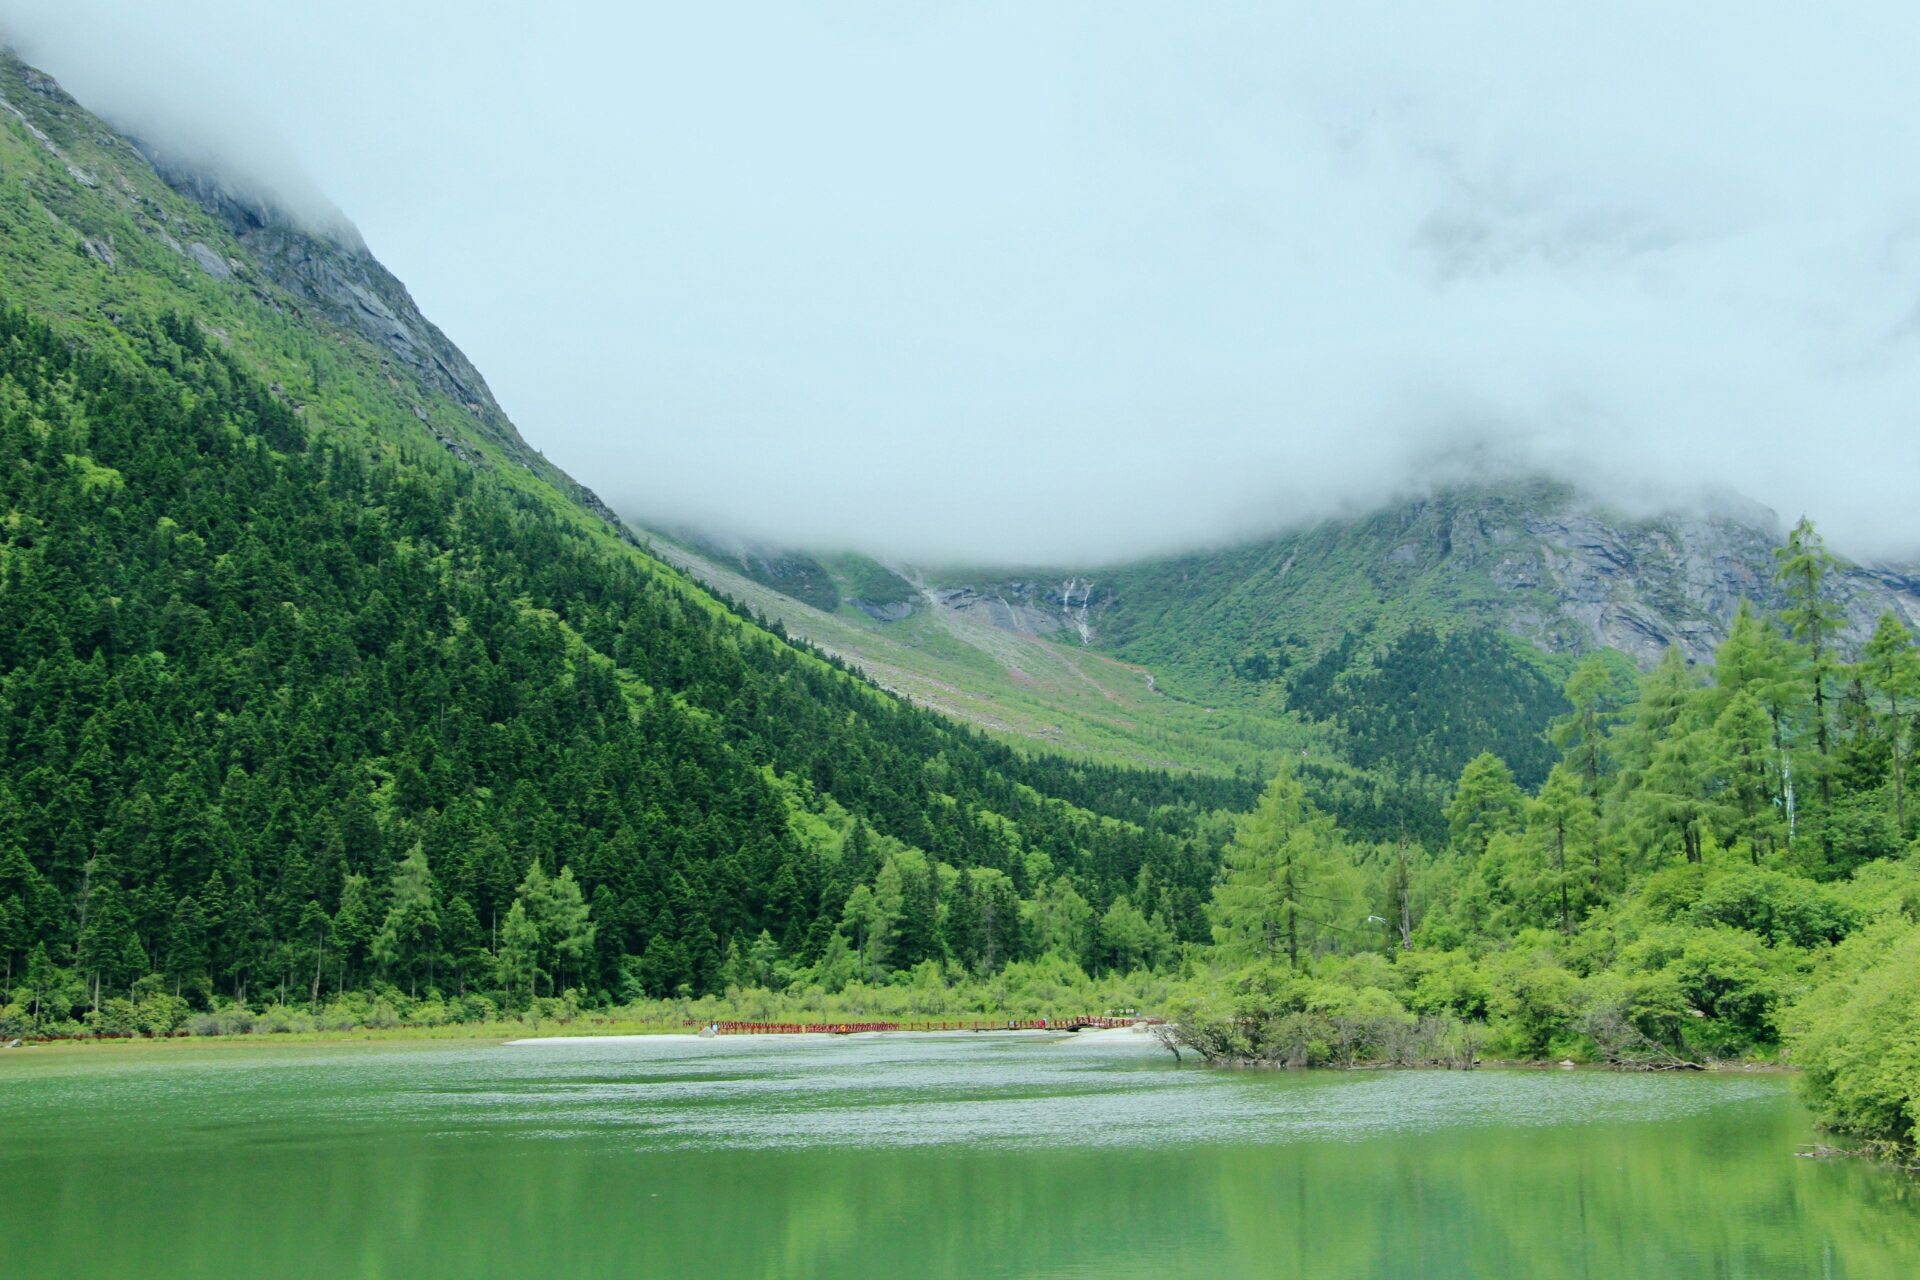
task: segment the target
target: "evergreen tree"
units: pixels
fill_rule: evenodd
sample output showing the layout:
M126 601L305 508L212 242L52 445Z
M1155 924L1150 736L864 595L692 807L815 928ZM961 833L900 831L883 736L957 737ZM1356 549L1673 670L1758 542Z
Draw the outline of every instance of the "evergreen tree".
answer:
M407 978L411 995L418 995L419 970L424 967L431 987L439 930L433 879L423 845L416 841L395 872L390 889L388 913L370 943L371 956L384 972L398 971Z
M367 964L371 945L375 932L375 911L370 884L364 875L349 873L343 879L338 909L333 920L333 934L340 971L340 987L344 989L354 984L355 976Z
M180 898L173 913L168 932L167 973L173 979L175 996L180 995L183 988L204 993L210 992L211 984L208 969L208 930L206 918L197 901L191 895Z
M1563 750L1563 765L1573 773L1596 816L1599 810L1604 777L1608 770L1607 729L1613 717L1611 673L1606 663L1596 655L1585 660L1569 678L1563 693L1573 710L1553 723L1549 739Z
M1231 954L1269 960L1284 950L1291 968L1298 968L1303 944L1309 949L1336 920L1340 904L1333 864L1341 843L1331 819L1314 808L1291 768L1284 768L1272 779L1253 812L1242 819L1225 859L1226 879L1216 891L1212 912L1216 942Z
M942 952L937 915L937 867L929 860L923 873L903 873L901 907L892 938L893 962L901 968L910 968L924 960L940 958Z
M120 887L111 879L101 876L89 887L87 920L82 928L75 958L76 968L88 983L92 1005L97 1011L104 993L129 983L144 972L144 957L137 952L138 942Z
M1920 699L1920 650L1916 650L1912 633L1891 612L1882 615L1862 654L1861 673L1886 708L1881 729L1888 747L1895 806L1896 827L1904 839L1906 833L1905 778L1912 718Z
M1747 840L1751 861L1758 866L1763 855L1770 853L1783 832L1778 807L1779 786L1773 764L1773 722L1754 694L1743 688L1728 702L1713 726L1715 758L1711 765L1718 773L1722 783L1721 798L1732 837Z
M1489 752L1483 752L1468 763L1463 770L1452 800L1444 810L1449 832L1456 846L1476 858L1484 854L1493 834L1518 830L1524 819L1525 798L1505 763Z
M455 978L457 994L465 995L468 980L486 975L493 959L486 948L486 935L471 904L465 896L455 896L446 909L442 936Z
M539 967L540 939L538 927L529 916L524 901L516 897L502 924L497 952L497 979L510 995L516 997L524 990L529 1003L535 995L538 978L544 976Z
M859 962L859 970L862 981L872 981L876 975L878 966L887 959L888 919L884 907L868 884L860 883L852 890L844 906L842 927L850 934Z
M596 927L590 920L591 908L585 900L571 867L564 867L553 881L548 906L549 915L542 922L542 929L553 953L558 985L564 990L566 974L571 970L577 977L582 972L593 949Z
M1790 533L1786 545L1774 551L1779 564L1775 577L1788 594L1789 606L1781 615L1797 641L1804 646L1809 662L1808 680L1816 746L1822 767L1819 778L1823 802L1831 800L1830 781L1826 767L1829 750L1828 686L1833 674L1832 638L1841 620L1841 613L1823 594L1824 580L1836 565L1810 520L1803 516Z
M1527 813L1527 837L1541 870L1537 888L1552 906L1561 932L1571 935L1586 906L1600 902L1601 857L1599 824L1586 793L1585 759L1576 750L1552 771Z
M311 955L311 975L309 1003L318 1006L321 979L326 958L327 942L332 922L317 901L309 900L302 909L297 927L297 935L303 945L303 950Z

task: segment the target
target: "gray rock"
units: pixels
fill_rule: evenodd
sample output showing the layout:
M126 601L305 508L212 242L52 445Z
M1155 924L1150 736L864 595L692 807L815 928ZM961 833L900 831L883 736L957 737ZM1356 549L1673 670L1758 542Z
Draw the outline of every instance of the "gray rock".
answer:
M859 599L851 599L850 603L877 621L892 622L904 620L912 615L913 607L910 602L904 601L877 603Z
M495 400L483 377L462 352L421 313L405 286L373 256L355 227L341 215L328 226L316 226L280 207L274 200L154 147L143 139L132 140L162 180L222 222L246 252L253 269L336 328L361 335L409 371L425 387L445 394L467 408L476 434L552 485L609 525L618 537L638 546L637 538L604 500L532 451ZM233 277L233 268L207 245L195 243L186 251L206 272L224 281ZM478 452L442 439L452 453L469 460L479 459Z
M216 279L224 282L230 280L233 274L232 270L226 261L207 245L201 242L193 242L187 246L187 252L194 262L205 272Z

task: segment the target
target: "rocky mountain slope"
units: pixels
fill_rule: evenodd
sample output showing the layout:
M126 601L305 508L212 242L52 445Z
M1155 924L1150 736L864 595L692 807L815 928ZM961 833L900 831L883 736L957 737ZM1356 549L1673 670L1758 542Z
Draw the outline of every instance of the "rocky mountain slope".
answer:
M1097 648L1136 660L1167 662L1202 680L1278 669L1328 649L1348 633L1396 634L1417 621L1440 627L1483 626L1512 635L1544 655L1573 655L1610 647L1648 667L1671 645L1696 662L1709 659L1743 598L1766 610L1780 605L1773 552L1784 536L1773 513L1758 509L1636 517L1613 511L1558 481L1443 490L1351 519L1329 521L1237 547L1102 569L1074 566L1014 574L952 573L932 575L943 603L1024 632ZM1920 568L1845 563L1831 584L1853 640L1863 640L1886 610L1920 624Z
M1542 731L1564 708L1558 689L1580 655L1613 654L1621 699L1629 696L1633 675L1675 645L1693 662L1709 661L1743 598L1768 611L1784 603L1773 577L1783 532L1773 513L1746 503L1649 518L1612 510L1558 481L1539 479L1437 491L1354 518L1324 522L1234 547L1110 567L1071 565L1021 571L892 567L921 592L910 622L839 606L837 623L800 604L792 565L813 565L824 582L834 558L760 549L748 558L693 554L683 562L696 577L712 582L721 562L756 580L755 607L786 618L895 689L996 730L1142 759L1194 759L1194 731L1229 734L1240 747L1223 758L1264 760L1281 742L1332 753L1369 770L1446 780L1479 750L1496 750L1530 783L1542 778L1553 757ZM1851 643L1862 642L1884 611L1920 624L1920 574L1908 567L1843 563L1829 582ZM1109 670L1139 673L1120 720L1079 706L1083 682L1035 680L1044 650L1118 660Z

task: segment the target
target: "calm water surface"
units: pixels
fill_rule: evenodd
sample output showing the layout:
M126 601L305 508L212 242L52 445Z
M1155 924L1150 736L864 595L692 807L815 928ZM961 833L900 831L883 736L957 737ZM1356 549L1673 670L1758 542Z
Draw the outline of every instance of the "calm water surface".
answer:
M1650 1077L1581 1072L1235 1073L1182 1068L1137 1036L1085 1041L963 1036L571 1043L518 1046L222 1046L13 1050L0 1055L0 1250L8 1274L59 1277L817 1277L1920 1277L1920 1218L1909 1181L1858 1164L1794 1158L1813 1132L1782 1077Z

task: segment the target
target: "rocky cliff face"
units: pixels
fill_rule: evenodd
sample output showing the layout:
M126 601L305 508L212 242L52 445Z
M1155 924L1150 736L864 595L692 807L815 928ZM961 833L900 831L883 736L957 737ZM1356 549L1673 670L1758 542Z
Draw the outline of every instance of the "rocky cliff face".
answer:
M1546 653L1575 653L1611 646L1650 666L1671 645L1696 661L1709 661L1743 598L1768 611L1786 603L1772 578L1783 533L1772 513L1759 509L1640 518L1620 514L1553 481L1437 492L1352 520L1331 521L1240 547L1114 568L935 582L937 601L1025 634L1068 638L1138 657L1219 665L1251 651L1323 648L1341 635L1415 620L1489 625L1523 638ZM1845 613L1848 643L1861 643L1886 610L1920 627L1920 569L1844 562L1830 581L1831 597Z
M1111 589L1098 588L1094 581L1075 575L1059 581L1014 580L977 586L953 586L932 588L929 596L938 607L950 609L1025 635L1041 637L1063 632L1078 637L1084 646L1094 641L1093 610L1112 601Z
M177 247L210 276L223 281L255 272L279 288L262 297L273 305L291 305L312 318L371 341L394 364L392 370L463 405L468 419L458 424L437 421L428 409L416 403L413 412L448 452L477 464L481 456L463 440L471 432L493 443L518 465L537 474L625 535L625 522L594 493L571 478L527 444L492 395L486 381L460 349L420 311L406 287L369 250L357 229L342 216L321 228L284 210L275 200L137 138L132 141L163 182L219 220L246 251L245 258L224 258L201 242Z

